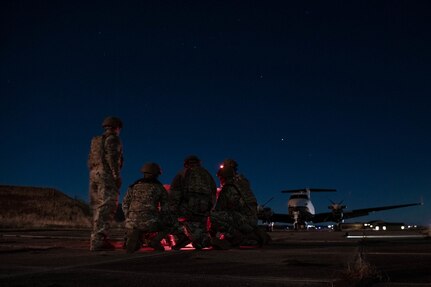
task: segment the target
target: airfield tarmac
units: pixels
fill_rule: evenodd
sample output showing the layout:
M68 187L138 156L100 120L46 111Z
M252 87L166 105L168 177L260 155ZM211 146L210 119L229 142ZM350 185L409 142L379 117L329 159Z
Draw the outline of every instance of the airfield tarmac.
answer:
M165 252L153 251L147 247L129 256L121 247L123 231L117 230L114 234L117 250L108 252L92 252L88 251L90 230L0 230L0 286L203 286L207 287L224 286L354 286L359 282L364 286L431 286L431 238L418 232L407 231L401 232L349 232L349 239L344 232L318 231L282 231L270 233L273 242L263 248L244 248L221 251L217 250L205 250L197 251L192 248L185 248L179 251L171 251L167 246ZM380 236L376 238L361 238L365 236ZM361 274L370 274L361 280Z

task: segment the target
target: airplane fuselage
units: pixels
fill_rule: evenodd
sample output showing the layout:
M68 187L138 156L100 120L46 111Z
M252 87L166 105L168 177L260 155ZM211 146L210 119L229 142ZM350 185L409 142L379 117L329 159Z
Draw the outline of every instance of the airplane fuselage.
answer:
M311 221L315 213L315 209L310 199L310 192L299 192L297 193L293 193L290 197L288 201L288 212L290 216L294 219L295 223L299 223L301 225L305 224L306 221Z

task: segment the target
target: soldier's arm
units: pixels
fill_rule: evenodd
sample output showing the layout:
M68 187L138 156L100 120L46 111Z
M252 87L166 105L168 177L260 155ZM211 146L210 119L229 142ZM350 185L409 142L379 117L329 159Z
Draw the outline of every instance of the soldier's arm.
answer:
M230 184L225 184L227 185L224 185L223 189L225 189L224 194L225 192L225 208L229 210L242 210L244 203L239 193L239 190L236 189L234 185Z
M133 191L131 187L129 187L123 200L122 207L124 213L126 218L127 218L128 213L132 197L132 195Z
M178 212L179 206L181 202L182 198L183 186L183 179L182 174L177 174L170 185L169 200L170 209L174 212Z
M169 203L168 194L165 188L160 183L160 188L159 186L160 192L160 210L162 214L167 214L169 211Z
M220 192L219 196L215 205L214 210L218 211L222 211L226 210L227 204L226 189L227 188L223 187Z
M217 197L217 186L215 181L213 177L208 173L210 177L211 181L211 206L214 207L216 203Z
M114 180L117 181L121 179L120 170L121 170L122 160L122 147L121 142L118 136L112 135L110 135L106 138L105 143L105 158L108 165L111 170Z

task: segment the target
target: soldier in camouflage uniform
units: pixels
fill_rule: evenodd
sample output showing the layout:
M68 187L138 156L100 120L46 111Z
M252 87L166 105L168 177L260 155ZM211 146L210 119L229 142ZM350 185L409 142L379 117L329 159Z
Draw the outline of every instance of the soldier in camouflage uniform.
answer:
M240 229L244 236L243 245L256 245L256 243L260 246L267 244L272 240L266 232L258 227L257 205L257 201L252 190L251 191L250 183L244 175L238 173L238 163L232 159L226 159L220 167L218 174L220 182L224 181L226 186L225 189L232 189L233 186L239 194L244 204L241 213L245 219L245 223Z
M213 178L207 170L201 166L201 161L197 156L191 155L184 160L184 169L176 175L170 186L170 202L171 210L181 222L185 229L188 238L179 238L176 245L172 248L179 249L185 246L190 242L197 249L201 249L210 246L211 240L208 231L208 218L211 210L214 205L216 196L216 184Z
M238 188L241 193L243 199L248 207L245 211L245 214L248 218L250 225L257 227L258 218L257 213L257 206L258 206L256 198L252 190L248 179L243 175L238 173L238 165L236 161L232 159L225 159L220 167L231 167L234 172L234 180L235 184Z
M254 227L249 224L248 218L245 214L248 208L237 184L234 179L235 174L233 168L228 166L219 169L217 173L221 184L221 189L214 209L211 213L211 224L212 234L215 235L212 240L213 245L217 248L227 249L231 247L239 246L245 238L245 235L253 231ZM219 234L223 234L223 238L220 238ZM223 239L222 242L218 239Z
M102 124L104 131L103 135L94 137L91 142L91 148L88 159L88 166L90 173L89 177L90 179L90 202L93 214L92 230L90 244L90 250L94 251L105 250L112 250L116 247L109 241L110 223L113 219L117 208L119 194L119 190L121 186L121 177L120 173L123 163L123 159L122 144L119 135L122 128L122 124L121 120L115 117L106 117Z
M151 234L157 233L150 241L149 246L160 251L165 251L160 242L169 232L169 227L172 225L168 202L168 194L165 188L158 180L161 170L158 164L154 163L146 163L141 170L144 176L129 187L127 192L124 198L122 207L126 218L125 225L127 232L126 250L130 253L139 250L143 242L143 237L151 237Z

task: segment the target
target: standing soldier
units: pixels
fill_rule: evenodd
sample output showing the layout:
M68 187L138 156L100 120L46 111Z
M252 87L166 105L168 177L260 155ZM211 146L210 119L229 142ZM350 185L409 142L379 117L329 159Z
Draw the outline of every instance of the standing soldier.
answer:
M144 176L129 187L123 201L123 210L126 218L125 225L127 232L126 250L129 253L139 250L142 245L144 235L148 238L150 234L157 233L157 235L151 239L149 246L160 251L164 251L164 248L160 242L168 233L168 226L170 219L168 200L168 194L165 188L158 180L161 170L158 164L154 163L145 163L141 170Z
M207 170L201 166L201 161L196 155L190 155L184 161L184 169L177 174L170 186L170 203L172 212L182 223L188 238L179 238L176 245L172 248L179 249L185 246L190 242L197 249L201 249L211 245L211 239L208 232L208 222L210 211L215 203L216 193L216 184L213 178Z
M114 217L117 207L119 194L119 190L121 186L121 177L120 173L123 163L123 159L122 144L119 135L122 128L122 121L116 117L106 117L102 124L104 131L103 135L93 137L91 144L91 148L88 159L88 163L90 183L90 202L93 214L92 230L90 244L90 250L94 251L109 250L114 250L115 246L109 241L110 224Z

